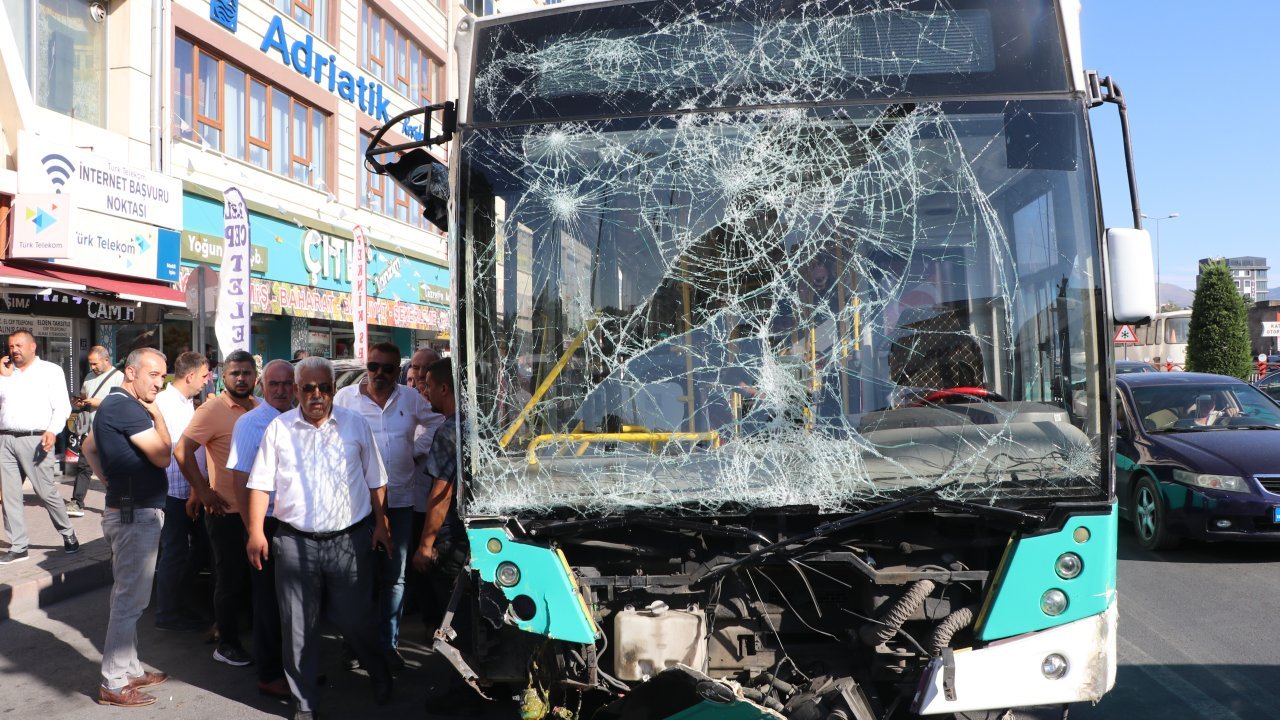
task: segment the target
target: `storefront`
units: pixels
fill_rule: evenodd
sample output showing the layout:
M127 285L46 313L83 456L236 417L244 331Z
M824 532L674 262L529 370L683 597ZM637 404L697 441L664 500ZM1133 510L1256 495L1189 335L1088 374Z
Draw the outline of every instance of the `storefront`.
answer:
M336 359L354 356L351 316L351 237L306 226L306 221L287 222L259 211L250 210L251 274L250 300L252 309L251 340L254 354L265 360L292 357L297 350ZM438 289L448 286L448 269L383 244L374 238L370 247L367 291L371 343L391 341L407 353L438 338L447 328L447 309L443 303L427 301L428 297L446 301ZM202 264L218 269L222 254L222 204L217 200L188 192L184 197L184 228L180 250L182 267L178 287L185 292L195 268ZM255 199L248 190L244 192L251 205ZM206 335L213 343L211 326Z

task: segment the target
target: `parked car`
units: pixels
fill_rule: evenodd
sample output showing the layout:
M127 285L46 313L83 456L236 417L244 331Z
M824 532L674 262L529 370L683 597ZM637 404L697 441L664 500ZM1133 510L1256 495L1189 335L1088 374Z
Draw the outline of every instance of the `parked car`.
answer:
M1116 375L1138 373L1154 373L1159 371L1148 362L1136 360L1116 360L1115 365Z
M1280 371L1269 373L1258 380L1254 382L1255 387L1274 399L1280 401Z
M1249 384L1232 377L1194 373L1137 373L1117 376L1116 431L1116 477L1121 516L1131 520L1140 544L1149 549L1172 549L1182 537L1210 541L1237 540L1280 540L1280 404Z

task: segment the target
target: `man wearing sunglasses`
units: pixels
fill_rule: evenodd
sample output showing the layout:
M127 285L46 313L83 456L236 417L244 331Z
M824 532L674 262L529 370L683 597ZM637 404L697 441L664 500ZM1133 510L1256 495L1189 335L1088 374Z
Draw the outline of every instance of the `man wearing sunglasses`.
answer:
M405 663L397 650L400 621L402 617L406 567L413 533L415 486L414 437L420 428L432 431L443 422L443 416L433 412L430 405L415 389L398 384L401 357L399 348L391 343L379 343L370 348L365 381L339 389L333 400L334 406L349 409L368 421L387 473L387 514L391 538L389 557L378 556L376 572L380 647L394 671L401 669Z
M284 671L296 705L295 720L312 720L319 701L319 620L323 606L371 678L376 704L389 702L392 684L388 666L378 647L372 600L372 549L390 546L385 514L386 476L369 424L353 412L333 405L334 375L332 363L323 357L307 357L295 366L299 406L280 415L267 426L248 479L248 559L260 571L264 561L274 558L284 651ZM263 525L272 491L277 525L275 537L268 542Z

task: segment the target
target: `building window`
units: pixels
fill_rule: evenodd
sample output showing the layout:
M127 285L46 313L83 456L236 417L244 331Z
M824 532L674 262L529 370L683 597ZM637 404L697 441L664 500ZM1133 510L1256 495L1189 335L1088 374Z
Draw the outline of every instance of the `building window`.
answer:
M380 13L376 8L366 2L361 5L360 66L387 87L410 99L425 105L437 102L443 97L443 63L416 42L401 28Z
M280 175L323 189L327 175L326 139L329 115L273 86L264 78L258 77L179 36L175 41L175 104L179 122L176 134L186 139L206 144L214 149Z
M106 21L95 19L89 0L5 0L5 5L35 102L41 106L83 121L105 126L107 64Z
M328 0L272 0L276 10L282 15L290 17L304 27L313 35L326 40L329 34L328 17Z
M361 133L358 151L357 165L359 169L360 207L395 219L418 228L434 230L435 226L430 224L423 216L423 207L402 188L387 176L377 174L368 170L364 158L372 138L369 134Z

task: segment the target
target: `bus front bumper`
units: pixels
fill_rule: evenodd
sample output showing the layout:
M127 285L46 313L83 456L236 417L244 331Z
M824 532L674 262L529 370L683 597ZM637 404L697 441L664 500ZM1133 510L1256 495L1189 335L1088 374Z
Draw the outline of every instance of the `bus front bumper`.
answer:
M1114 686L1116 671L1116 604L1114 600L1104 612L1056 627L994 642L981 649L957 651L949 658L935 658L926 670L914 702L914 710L922 715L1081 702L1096 702ZM1061 677L1050 677L1045 673L1046 659L1056 654L1067 662Z

